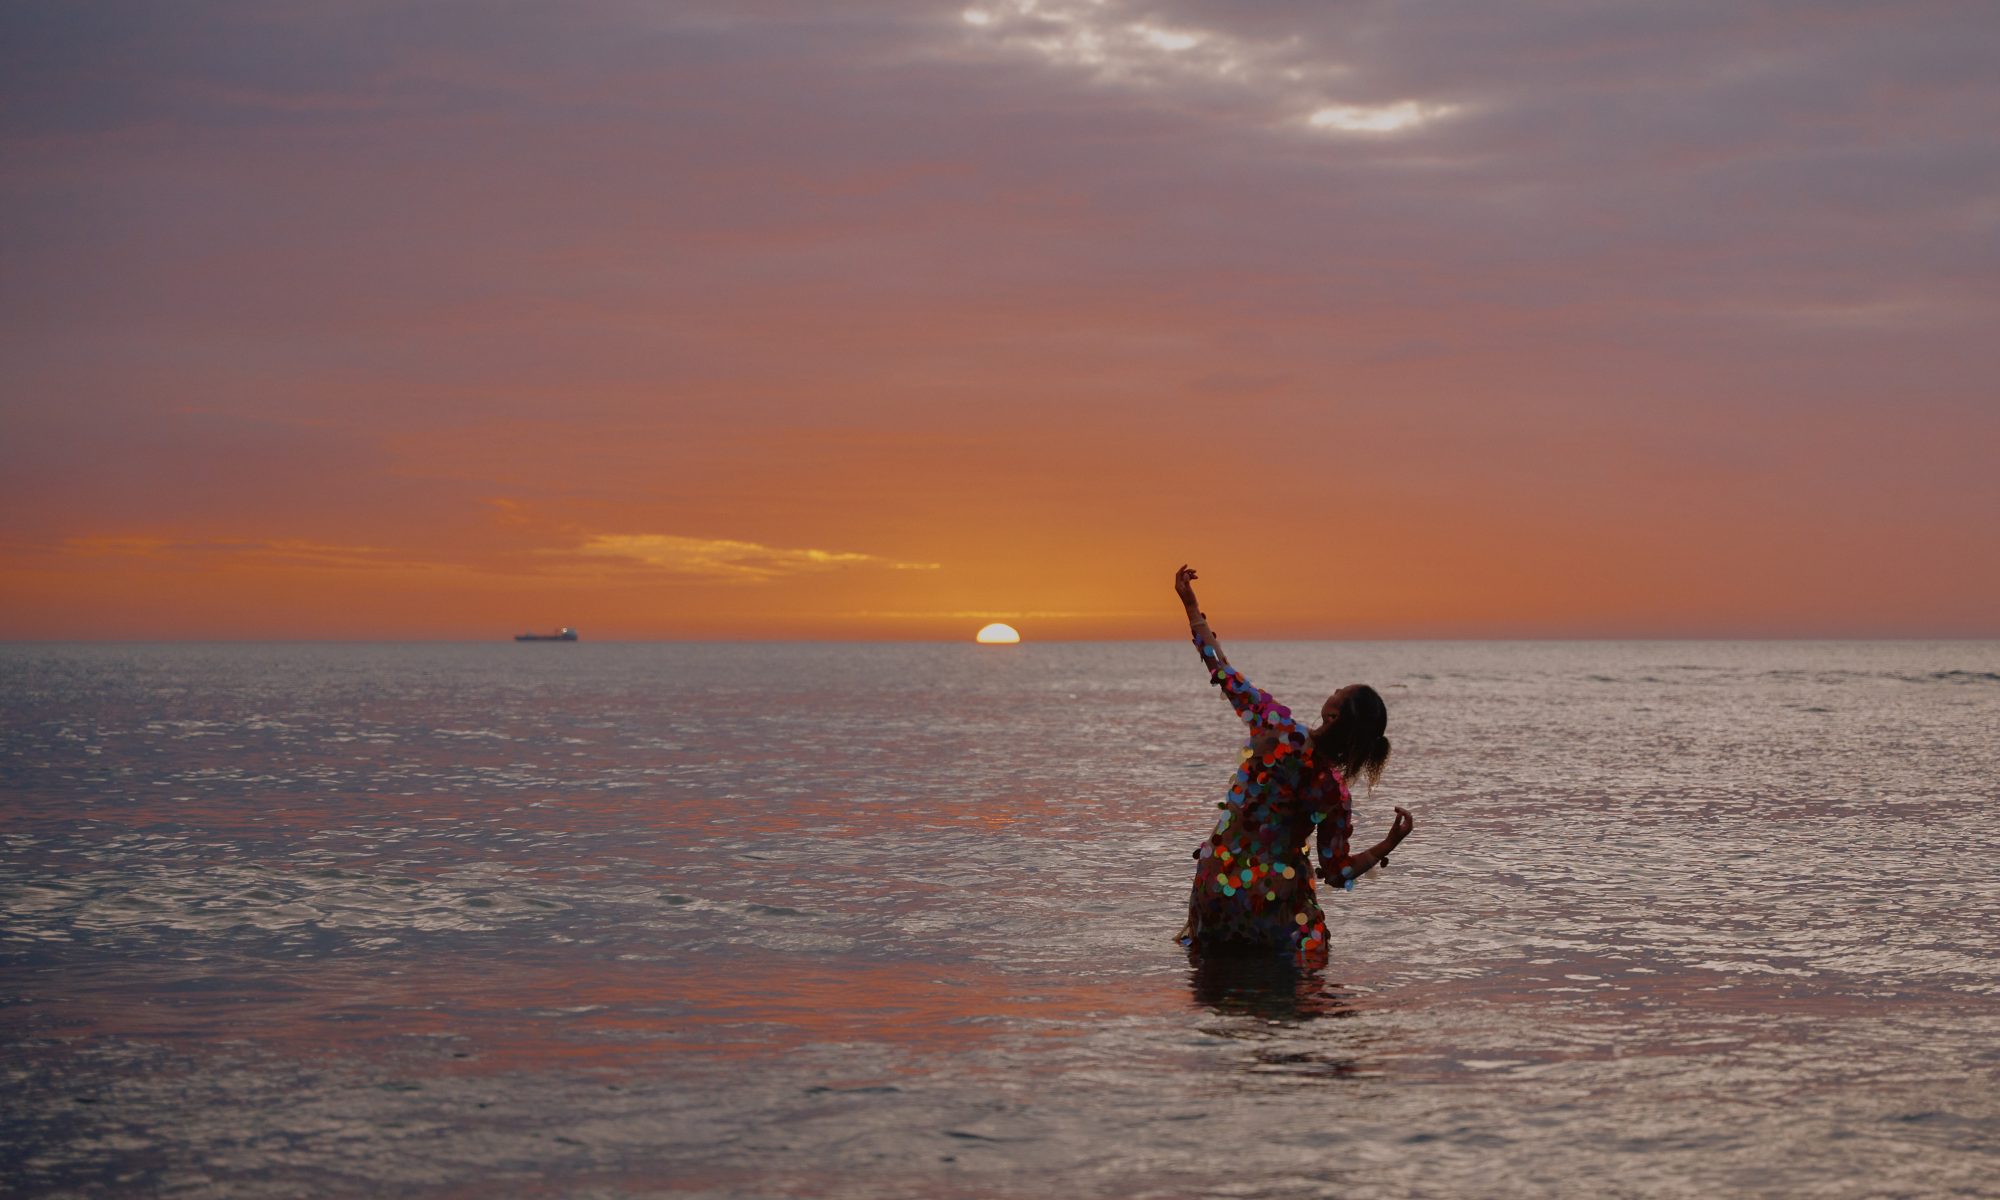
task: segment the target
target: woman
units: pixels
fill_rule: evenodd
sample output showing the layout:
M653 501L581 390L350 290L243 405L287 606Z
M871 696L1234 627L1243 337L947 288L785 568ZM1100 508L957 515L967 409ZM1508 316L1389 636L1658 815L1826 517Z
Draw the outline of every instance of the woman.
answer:
M1186 608L1195 645L1218 685L1250 732L1214 834L1193 855L1199 861L1181 941L1192 948L1237 945L1288 950L1307 961L1324 955L1328 937L1304 846L1309 834L1316 840L1320 877L1343 888L1379 864L1415 828L1412 816L1399 806L1389 835L1368 851L1350 855L1351 804L1347 781L1365 775L1372 787L1390 755L1385 706L1377 691L1363 684L1343 687L1324 702L1319 725L1302 730L1287 710L1228 663L1193 594L1195 571L1184 565L1176 574L1175 587Z

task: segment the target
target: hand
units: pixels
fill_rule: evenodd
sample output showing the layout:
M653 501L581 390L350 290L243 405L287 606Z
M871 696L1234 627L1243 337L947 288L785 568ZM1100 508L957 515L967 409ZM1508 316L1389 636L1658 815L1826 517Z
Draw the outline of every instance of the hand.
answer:
M1394 809L1395 815L1389 835L1389 841L1392 846L1400 844L1414 829L1414 818L1408 811L1399 806Z
M1191 582L1197 578L1196 570L1184 564L1176 573L1174 586L1177 594L1186 606L1192 610L1197 606Z

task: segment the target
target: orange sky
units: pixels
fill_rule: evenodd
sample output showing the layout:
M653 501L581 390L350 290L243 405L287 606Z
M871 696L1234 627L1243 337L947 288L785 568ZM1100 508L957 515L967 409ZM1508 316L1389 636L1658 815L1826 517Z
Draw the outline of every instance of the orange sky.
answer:
M496 19L476 8L288 13L205 3L123 18L55 9L0 14L0 405L0 620L11 637L483 638L568 623L592 638L962 638L996 618L1037 639L1177 636L1172 568L1195 562L1217 627L1236 636L2000 635L2000 349L1996 22L1963 5L1857 13L1565 7L1560 18L1480 8L1006 0L973 8L881 1L827 8L716 3L649 14L607 5Z

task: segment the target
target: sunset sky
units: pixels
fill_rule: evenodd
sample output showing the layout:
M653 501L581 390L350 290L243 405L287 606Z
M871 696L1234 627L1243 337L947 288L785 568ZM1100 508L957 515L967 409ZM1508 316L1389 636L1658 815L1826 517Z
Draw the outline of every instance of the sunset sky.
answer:
M2000 6L1942 2L1159 2L1080 0L426 4L27 3L0 8L0 638L484 638L573 624L588 638L963 638L1000 619L1031 640L1177 636L1173 568L1192 561L1224 637L2000 635Z

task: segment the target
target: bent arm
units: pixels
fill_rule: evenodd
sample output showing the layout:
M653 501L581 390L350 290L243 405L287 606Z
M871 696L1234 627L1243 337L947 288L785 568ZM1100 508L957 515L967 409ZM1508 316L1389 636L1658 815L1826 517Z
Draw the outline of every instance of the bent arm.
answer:
M1349 851L1349 837L1351 826L1351 814L1344 793L1331 813L1314 813L1316 851L1321 877L1335 886L1344 886L1361 873L1355 866Z
M1348 829L1351 822L1344 811L1318 826L1318 851L1321 863L1321 876L1328 882L1337 886L1346 886L1377 866L1386 862L1388 856L1414 829L1414 818L1404 809L1396 807L1396 816L1388 835L1374 846L1358 854L1348 854ZM1336 830L1328 831L1328 825L1337 825Z

